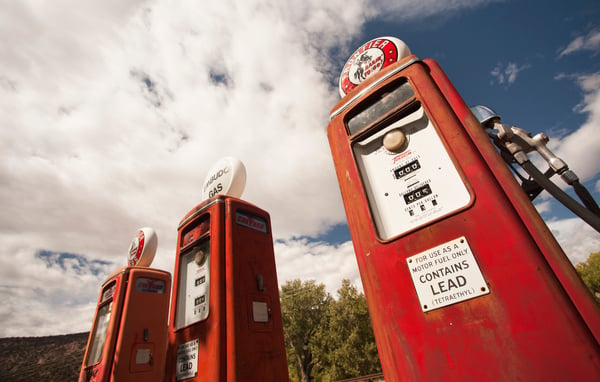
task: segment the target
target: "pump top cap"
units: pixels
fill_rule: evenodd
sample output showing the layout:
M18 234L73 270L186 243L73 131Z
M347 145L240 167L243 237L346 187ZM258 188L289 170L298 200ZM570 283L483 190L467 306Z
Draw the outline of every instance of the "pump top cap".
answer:
M347 61L343 68L339 81L339 90L342 98L367 78L374 75L386 67L410 55L411 53L408 47L402 40L392 37L379 37L364 44L355 51Z
M207 199L220 194L240 198L244 190L246 182L246 171L244 165L239 159L232 157L224 157L215 163L210 169L202 187L202 196L203 200Z
M145 227L139 229L136 234L130 245L128 255L128 266L138 266L149 267L151 264L155 256L157 248L157 235L153 228Z

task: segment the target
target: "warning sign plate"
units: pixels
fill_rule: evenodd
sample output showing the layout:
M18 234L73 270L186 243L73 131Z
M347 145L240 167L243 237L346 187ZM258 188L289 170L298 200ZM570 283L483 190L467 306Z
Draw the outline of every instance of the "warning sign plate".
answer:
M189 341L179 345L177 349L176 377L176 381L197 376L198 370L198 363L199 341L200 340L197 339Z
M478 266L472 251L465 237L463 236L427 250L406 259L408 268L412 278L423 312L440 308L490 293L489 289Z

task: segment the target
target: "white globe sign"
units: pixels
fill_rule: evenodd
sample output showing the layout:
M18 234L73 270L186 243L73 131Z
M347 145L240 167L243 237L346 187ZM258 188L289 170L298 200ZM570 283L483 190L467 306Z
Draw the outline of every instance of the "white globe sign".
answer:
M347 61L343 68L339 81L339 90L341 97L343 97L363 82L363 81L396 62L410 55L411 53L407 45L400 39L393 37L379 37L364 44L355 51Z
M145 227L139 229L136 234L130 245L128 255L128 266L142 266L146 267L150 266L155 256L157 248L157 235L153 228Z
M202 196L203 200L219 195L225 195L240 198L244 190L246 182L246 171L244 165L239 159L232 157L224 157L218 161L211 167L205 180L202 186Z

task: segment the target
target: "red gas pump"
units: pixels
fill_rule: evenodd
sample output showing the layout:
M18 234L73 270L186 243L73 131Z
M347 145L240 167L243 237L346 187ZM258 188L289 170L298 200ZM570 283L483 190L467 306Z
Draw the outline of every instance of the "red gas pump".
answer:
M169 327L169 345L166 374L168 381L288 381L288 375L273 245L269 214L255 206L239 199L245 183L245 169L239 160L227 157L216 163L203 185L203 196L209 198L187 213L179 223L174 278L174 288Z
M170 298L171 277L169 273L161 270L148 268L154 258L157 242L156 235L151 228L142 228L137 233L130 247L128 260L129 266L118 269L109 276L102 286L79 378L79 382L96 381L162 381L164 376L165 359L166 355L168 311Z
M445 381L450 380L597 380L600 376L600 310L530 201L504 163L480 124L470 111L436 62L430 59L420 60L399 39L384 37L368 42L356 51L345 66L340 79L341 100L332 110L327 132L386 381L409 380Z

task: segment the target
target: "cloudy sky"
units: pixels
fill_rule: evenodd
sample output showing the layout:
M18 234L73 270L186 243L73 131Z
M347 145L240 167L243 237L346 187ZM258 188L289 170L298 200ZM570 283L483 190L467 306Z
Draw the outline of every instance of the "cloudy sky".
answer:
M551 136L550 147L573 168L598 200L600 193L600 21L600 5L597 1L435 0L306 0L240 0L209 2L152 0L56 0L51 2L0 0L0 302L0 337L48 335L89 331L100 286L110 272L125 264L128 247L138 228L148 226L157 230L159 246L153 267L173 271L177 222L201 200L201 185L211 165L224 156L234 155L245 164L248 180L243 198L271 213L280 284L292 278L313 279L325 283L332 295L345 277L360 283L326 135L329 111L339 98L336 81L346 58L362 43L385 34L403 39L418 57L437 59L467 103L491 105L507 123ZM535 203L574 264L600 249L600 236L546 194Z

